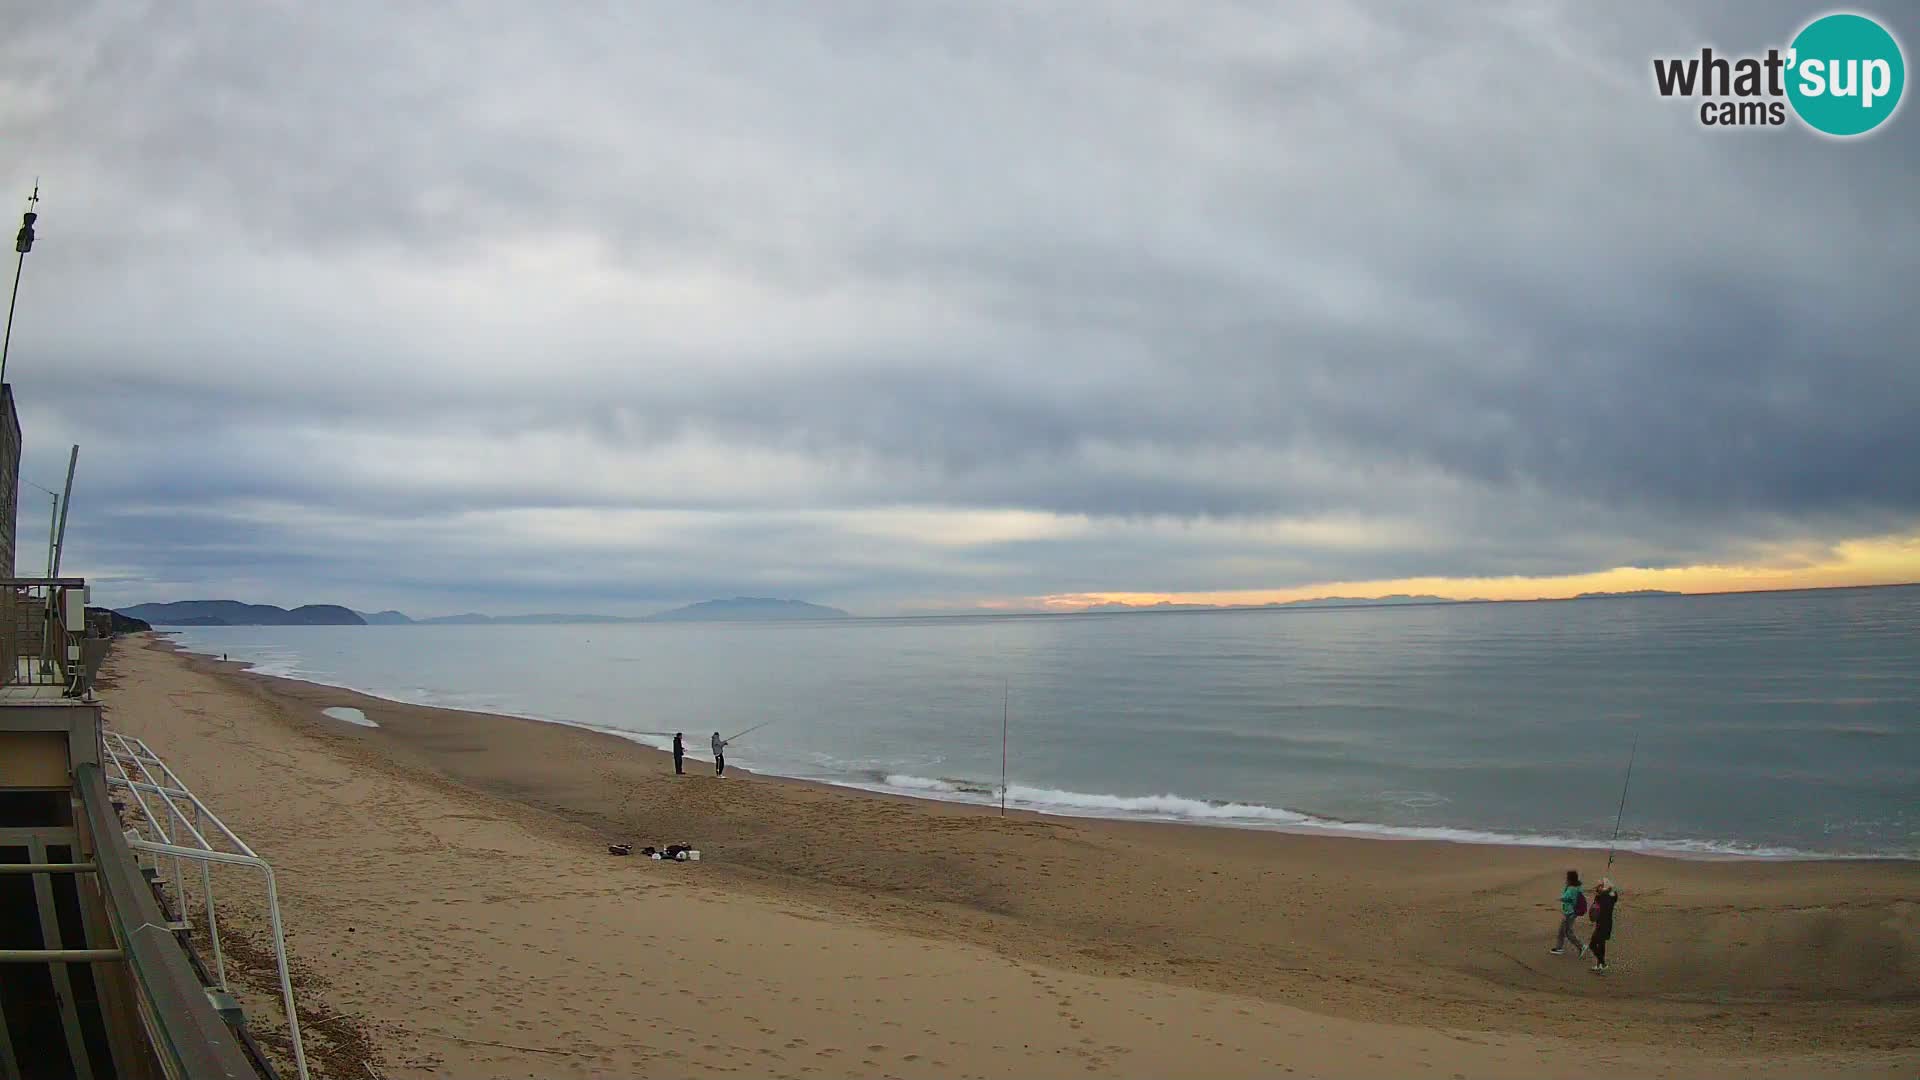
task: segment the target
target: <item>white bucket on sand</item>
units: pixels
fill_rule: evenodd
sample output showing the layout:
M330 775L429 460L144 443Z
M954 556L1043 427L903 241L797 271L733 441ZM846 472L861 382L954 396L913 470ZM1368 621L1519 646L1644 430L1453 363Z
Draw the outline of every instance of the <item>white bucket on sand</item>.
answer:
M701 853L697 850L691 850L686 853L688 861L700 861Z

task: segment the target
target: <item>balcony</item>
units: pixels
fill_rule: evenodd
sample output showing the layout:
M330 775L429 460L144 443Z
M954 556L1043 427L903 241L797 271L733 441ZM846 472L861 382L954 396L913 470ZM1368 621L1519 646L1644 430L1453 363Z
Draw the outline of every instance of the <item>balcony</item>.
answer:
M0 702L91 701L94 677L106 652L109 636L102 627L90 624L86 612L87 586L82 578L10 578L0 580Z

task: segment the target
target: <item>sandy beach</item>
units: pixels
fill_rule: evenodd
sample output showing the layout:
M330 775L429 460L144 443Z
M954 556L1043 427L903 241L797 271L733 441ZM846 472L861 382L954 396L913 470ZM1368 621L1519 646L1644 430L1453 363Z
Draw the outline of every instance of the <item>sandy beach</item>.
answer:
M146 740L277 868L317 1075L406 1077L655 1076L1574 1076L1914 1076L1920 1058L1920 863L1693 861L1622 855L1612 870L1624 893L1608 975L1549 952L1564 869L1598 877L1605 853L1304 835L1041 817L878 796L700 766L677 778L666 755L610 735L526 720L405 705L327 687L246 674L142 634L119 641L101 683L109 724ZM264 1042L281 1045L261 909L243 875L222 890L222 924L246 973L244 1001ZM609 857L612 842L690 842L704 853L699 865ZM360 708L377 729L323 716L331 706Z

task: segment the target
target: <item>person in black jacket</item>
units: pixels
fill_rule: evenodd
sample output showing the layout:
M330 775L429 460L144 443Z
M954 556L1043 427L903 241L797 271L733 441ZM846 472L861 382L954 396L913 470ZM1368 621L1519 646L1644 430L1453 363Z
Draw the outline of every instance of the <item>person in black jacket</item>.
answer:
M672 749L675 769L677 775L684 775L684 764L685 748L683 734L676 732L673 738L673 745Z
M1595 973L1605 973L1607 969L1606 956L1607 944L1613 931L1613 914L1619 895L1610 878L1603 877L1594 891L1590 912L1594 927L1588 947L1596 961L1591 970Z

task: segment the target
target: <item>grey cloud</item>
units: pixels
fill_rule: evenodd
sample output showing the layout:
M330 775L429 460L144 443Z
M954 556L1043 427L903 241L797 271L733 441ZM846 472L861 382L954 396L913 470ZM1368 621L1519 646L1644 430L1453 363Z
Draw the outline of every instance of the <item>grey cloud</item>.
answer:
M61 6L0 46L0 112L18 150L0 182L49 174L42 247L30 258L12 378L27 422L31 476L58 474L62 437L85 443L75 553L128 571L127 590L184 588L220 575L483 602L552 575L537 547L449 558L388 545L315 544L240 511L275 500L325 511L371 536L460 513L579 508L701 511L719 532L624 565L630 602L691 598L728 584L806 583L823 598L1278 586L1337 578L1551 572L1731 559L1767 543L1911 530L1920 519L1920 366L1913 363L1919 141L1911 114L1868 141L1834 145L1801 132L1710 133L1650 90L1650 56L1778 43L1802 18L1792 7L1528 6L1508 11L1356 5L1290 12L1234 3L1127 12L1006 5L735 11L700 4L567 17L515 8ZM770 521L799 507L848 512L899 506L1089 514L1092 532L910 559ZM1406 522L1410 541L1390 549L1213 541L1226 522L1326 514ZM581 449L539 480L421 464L516 440ZM713 454L710 484L648 475L692 441L793 463L764 482ZM1191 523L1188 536L1136 528L1159 519ZM391 459L346 452L376 438Z

